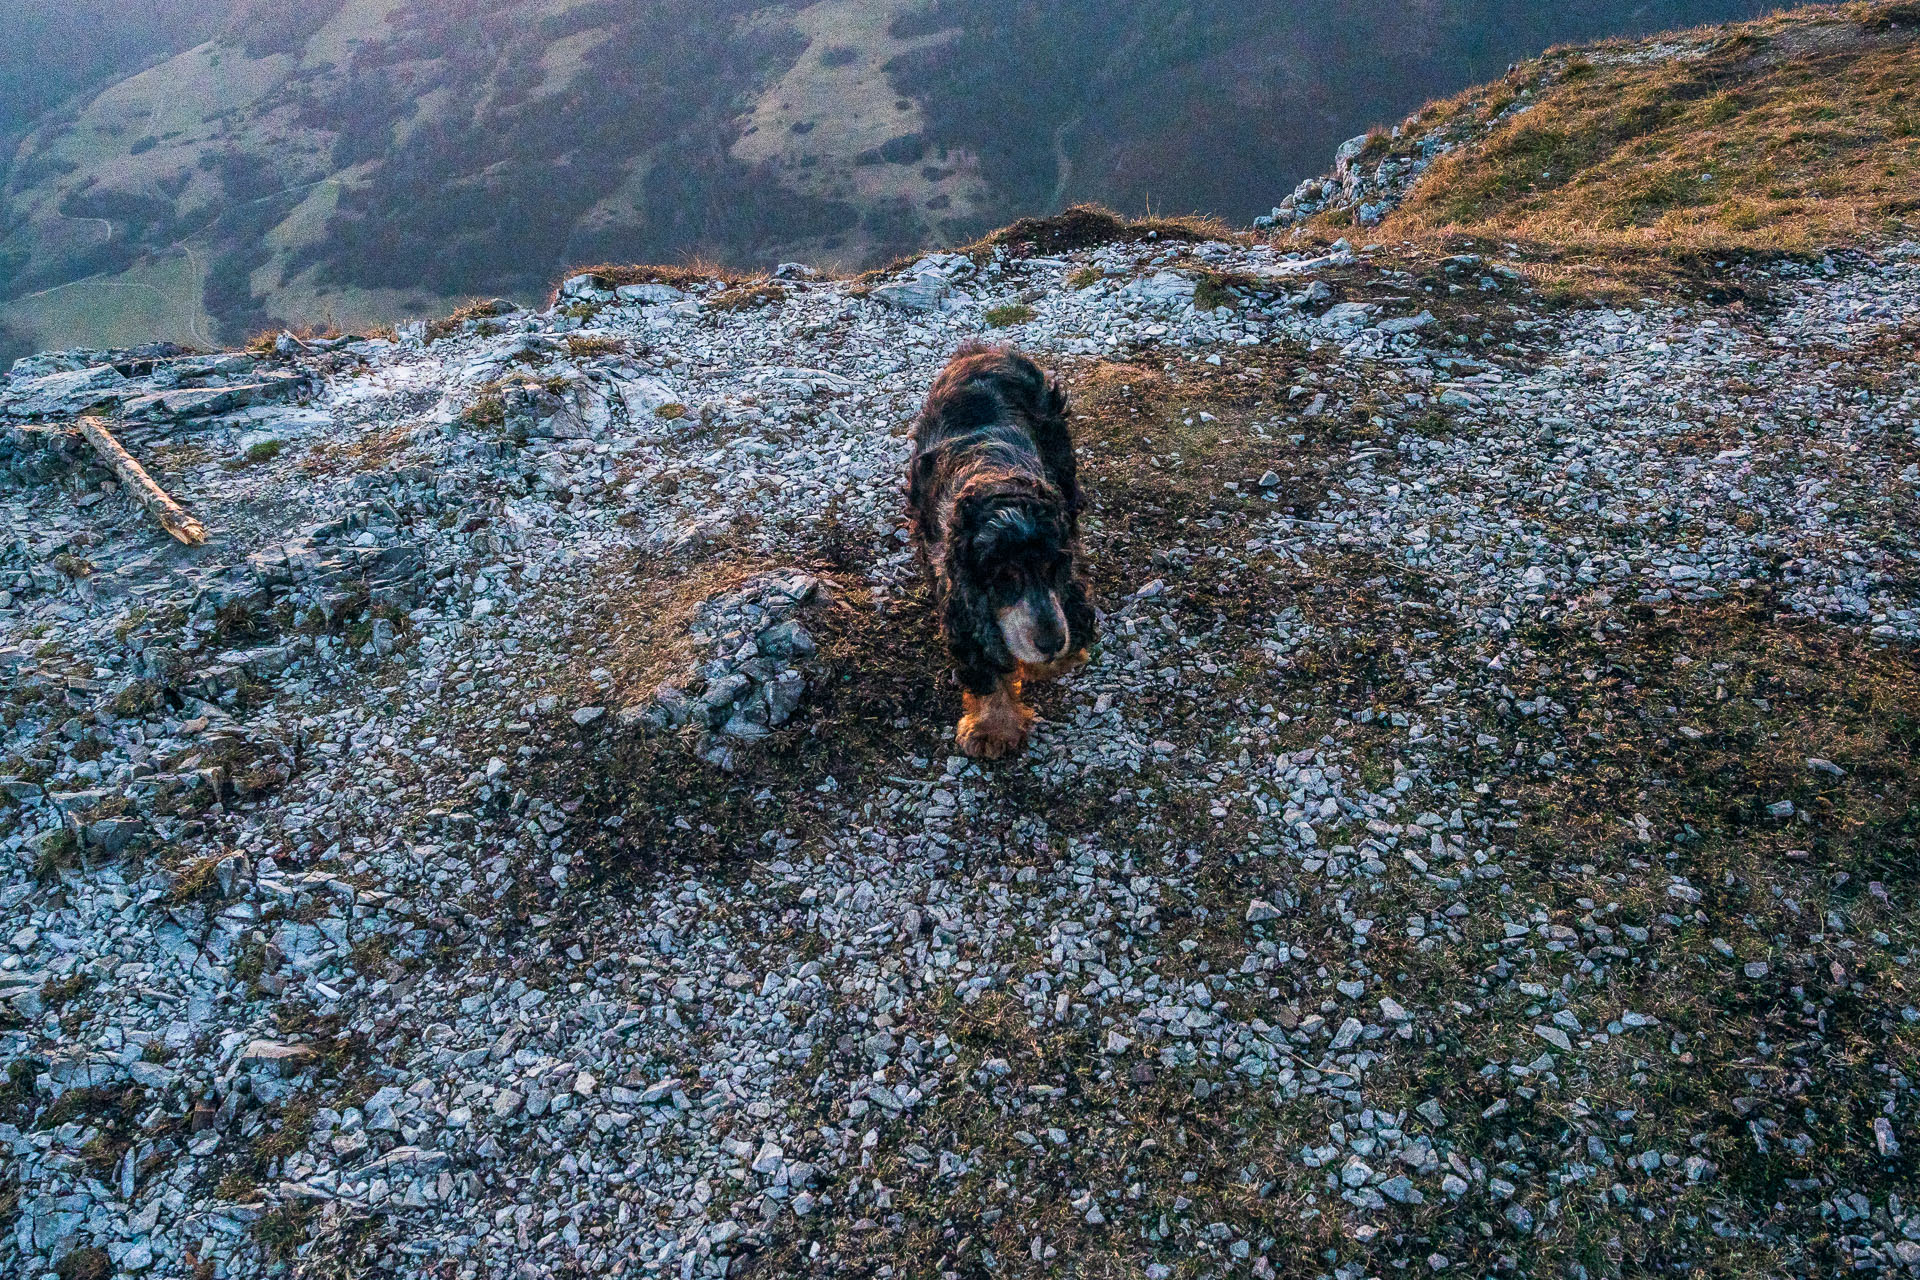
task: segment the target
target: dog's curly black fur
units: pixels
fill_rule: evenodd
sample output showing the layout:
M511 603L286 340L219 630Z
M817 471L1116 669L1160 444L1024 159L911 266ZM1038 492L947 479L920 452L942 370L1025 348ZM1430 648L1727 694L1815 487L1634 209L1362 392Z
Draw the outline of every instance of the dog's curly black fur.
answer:
M1018 707L1018 681L1050 675L1093 641L1097 626L1083 577L1079 529L1081 498L1066 414L1068 400L1057 379L1011 348L972 344L962 347L935 382L914 428L907 498L916 545L933 581L943 629L961 685L976 700L1008 694ZM1053 663L1042 668L1010 651L1000 613L1023 599L1050 599L1060 606L1035 622L1031 643Z

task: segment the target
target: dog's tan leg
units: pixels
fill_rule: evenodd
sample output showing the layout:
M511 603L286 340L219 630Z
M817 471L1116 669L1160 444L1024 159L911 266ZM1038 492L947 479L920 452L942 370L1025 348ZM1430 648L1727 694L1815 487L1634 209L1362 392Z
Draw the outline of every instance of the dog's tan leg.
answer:
M1020 680L1016 677L1006 677L992 695L982 698L969 693L963 695L964 713L957 728L956 737L964 753L975 759L997 759L1023 749L1035 713L1020 702Z
M1083 648L1050 663L1037 665L1021 663L1020 678L1026 681L1051 681L1061 678L1084 665L1088 658L1088 651Z

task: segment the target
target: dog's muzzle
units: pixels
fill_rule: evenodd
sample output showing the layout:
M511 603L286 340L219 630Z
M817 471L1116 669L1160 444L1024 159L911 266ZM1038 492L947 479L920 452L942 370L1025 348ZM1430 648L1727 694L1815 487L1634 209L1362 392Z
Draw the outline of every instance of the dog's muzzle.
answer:
M1051 662L1065 652L1069 639L1068 624L1056 594L1049 592L1042 596L1025 598L1013 606L997 611L997 621L1009 652L1019 661L1036 665Z

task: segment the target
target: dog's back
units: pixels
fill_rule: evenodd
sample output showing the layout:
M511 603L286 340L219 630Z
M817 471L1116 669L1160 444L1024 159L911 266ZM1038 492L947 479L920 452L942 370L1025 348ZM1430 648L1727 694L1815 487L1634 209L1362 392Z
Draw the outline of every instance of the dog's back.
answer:
M926 407L917 423L916 442L922 449L937 441L962 437L1011 418L1024 420L1024 426L1045 418L1061 419L1066 399L1059 386L1030 359L1012 348L970 343L961 347L930 388Z
M914 456L910 469L909 504L922 543L938 540L939 503L962 471L974 476L992 472L1030 476L1055 488L1064 501L1067 517L1075 533L1080 503L1066 418L1066 397L1057 380L1013 348L970 343L961 348L933 384L913 430Z

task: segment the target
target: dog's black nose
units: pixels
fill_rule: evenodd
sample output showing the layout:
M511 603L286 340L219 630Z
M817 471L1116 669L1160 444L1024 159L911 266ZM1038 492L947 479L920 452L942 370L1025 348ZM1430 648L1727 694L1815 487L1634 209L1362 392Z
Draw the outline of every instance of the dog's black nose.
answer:
M1044 601L1044 607L1034 610L1035 623L1033 637L1036 647L1049 660L1059 657L1067 648L1069 637L1063 624L1064 619L1056 602L1050 598Z

